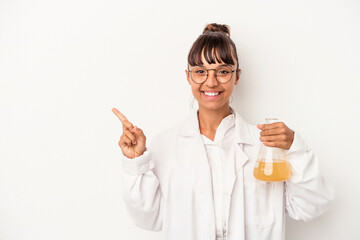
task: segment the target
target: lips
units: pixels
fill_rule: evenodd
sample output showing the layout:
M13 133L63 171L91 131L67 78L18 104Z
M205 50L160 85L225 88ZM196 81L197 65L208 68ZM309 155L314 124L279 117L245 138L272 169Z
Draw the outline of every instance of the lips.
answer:
M200 91L203 93L207 92L210 93L215 93L219 92L220 95L223 91L216 91L210 90L212 91Z
M224 91L216 90L201 90L201 92L222 92Z
M219 94L214 96L212 96L206 95L204 91L201 91L201 94L205 99L210 100L215 100L221 96L222 96L223 91L219 91ZM211 91L214 92L216 91Z

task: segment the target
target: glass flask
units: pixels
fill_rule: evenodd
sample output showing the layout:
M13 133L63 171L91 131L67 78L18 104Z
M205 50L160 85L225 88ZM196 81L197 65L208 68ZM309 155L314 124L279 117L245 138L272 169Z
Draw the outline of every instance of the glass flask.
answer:
M290 170L290 166L287 160L285 150L276 147L272 147L266 146L261 142L261 143L254 169L254 177L259 180L263 181L272 182L284 181L290 178L291 174ZM278 122L278 118L265 118L266 125L267 124Z

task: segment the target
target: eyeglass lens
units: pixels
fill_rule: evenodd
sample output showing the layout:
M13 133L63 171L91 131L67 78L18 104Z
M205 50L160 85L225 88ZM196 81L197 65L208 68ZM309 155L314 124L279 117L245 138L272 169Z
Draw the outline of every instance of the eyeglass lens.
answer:
M208 70L206 68L202 67L194 67L191 72L192 78L195 82L199 83L204 82L207 78L208 74ZM218 81L222 83L225 83L229 81L232 75L232 69L229 67L224 66L224 67L217 68L215 74Z

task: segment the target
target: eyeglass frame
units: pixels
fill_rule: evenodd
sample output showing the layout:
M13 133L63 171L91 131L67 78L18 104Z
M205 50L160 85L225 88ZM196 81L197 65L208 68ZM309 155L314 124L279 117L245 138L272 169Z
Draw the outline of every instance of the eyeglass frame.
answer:
M221 67L219 67L215 69L206 69L204 66L203 68L207 71L206 78L203 82L199 83L195 82L192 77L192 74L190 74L190 77L193 82L197 84L201 84L205 82L208 78L208 74L209 76L208 72L209 70L213 70L215 71L215 75L214 73L216 81L220 82L219 83L223 84L227 83L231 80L233 73L234 72L238 70L232 70L231 72L231 76L227 82L223 83L219 81L218 81L216 71L216 70ZM187 70L189 70L187 71L191 73L194 69L190 70L188 66ZM201 67L203 66L197 65L195 65Z

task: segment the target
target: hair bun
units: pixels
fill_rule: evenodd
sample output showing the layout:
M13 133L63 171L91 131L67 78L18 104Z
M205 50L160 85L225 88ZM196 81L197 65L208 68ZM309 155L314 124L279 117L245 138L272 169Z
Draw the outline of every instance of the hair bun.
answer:
M210 23L211 24L207 24L203 31L203 34L207 32L220 32L225 34L229 36L230 36L230 28L229 26L224 24Z

